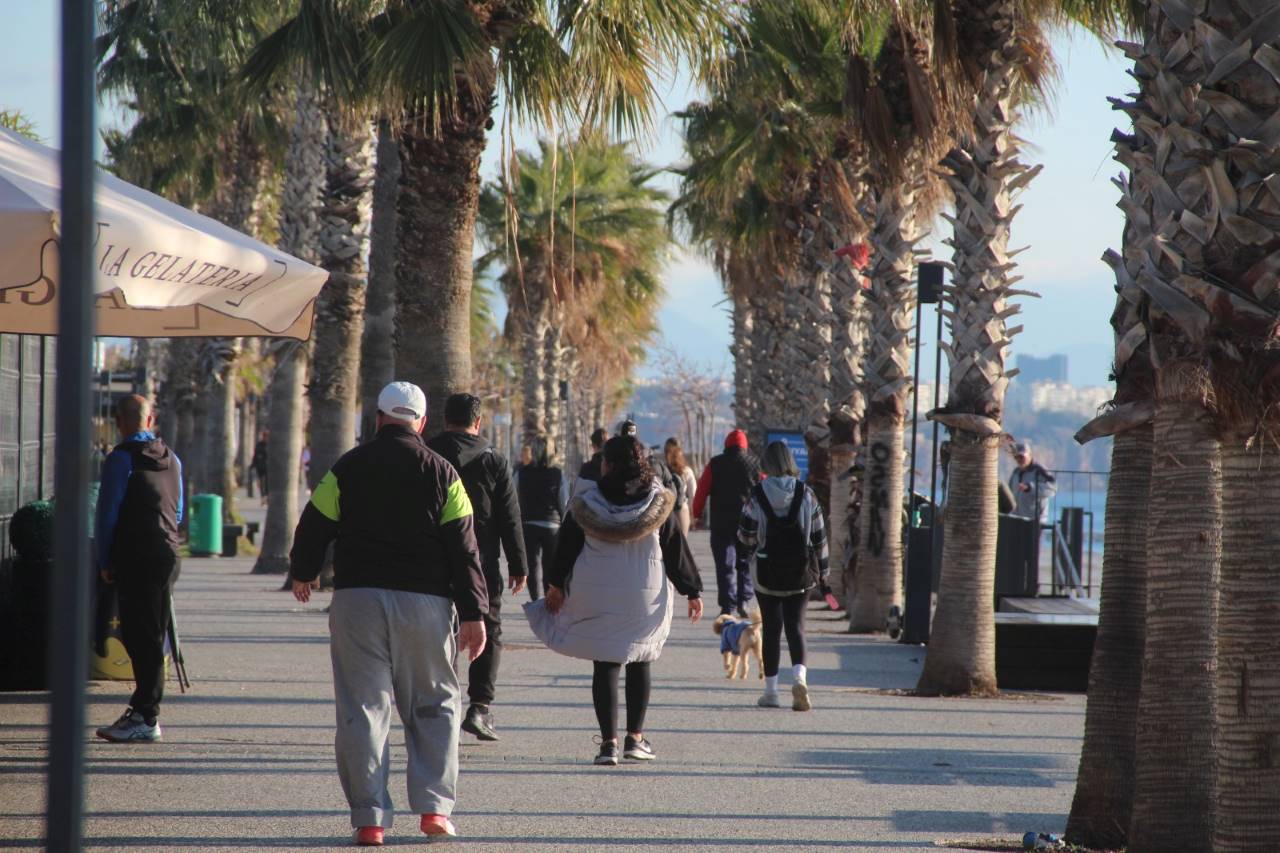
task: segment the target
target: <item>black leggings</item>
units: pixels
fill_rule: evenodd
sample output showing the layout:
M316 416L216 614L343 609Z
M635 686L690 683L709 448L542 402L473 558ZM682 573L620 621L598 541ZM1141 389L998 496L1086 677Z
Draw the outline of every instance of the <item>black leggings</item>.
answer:
M602 736L605 741L617 738L618 703L617 698L620 663L595 660L592 685L593 701ZM634 662L626 665L626 678L625 687L628 733L642 733L650 692L650 662Z
M785 627L792 665L805 664L805 646L804 621L808 594L803 593L786 596L776 596L756 591L762 618L763 669L766 677L776 676L779 670L781 633Z

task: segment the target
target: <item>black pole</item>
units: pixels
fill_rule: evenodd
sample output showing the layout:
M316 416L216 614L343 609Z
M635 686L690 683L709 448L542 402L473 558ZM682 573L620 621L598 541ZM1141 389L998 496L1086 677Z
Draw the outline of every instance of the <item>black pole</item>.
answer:
M908 530L915 528L915 488L917 449L918 407L922 327L922 301L917 299L915 315L915 347L914 358L911 424L912 428L908 496L907 501L909 509L908 518ZM911 537L909 532L906 541L906 550L904 554L904 563L909 564Z
M933 407L936 411L940 404L940 375L942 351L940 346L943 330L942 300L937 301L937 314L934 391ZM932 440L933 444L931 467L931 503L936 507L938 499L936 492L938 459L938 438L939 428L938 421L933 420ZM934 558L940 558L939 554Z
M51 695L46 831L48 851L75 853L81 849L84 796L83 750L89 637L88 623L90 570L88 532L91 354L94 333L92 267L94 168L94 0L61 0L61 217L59 254L58 337L56 365L55 556L49 601L50 658L49 668Z

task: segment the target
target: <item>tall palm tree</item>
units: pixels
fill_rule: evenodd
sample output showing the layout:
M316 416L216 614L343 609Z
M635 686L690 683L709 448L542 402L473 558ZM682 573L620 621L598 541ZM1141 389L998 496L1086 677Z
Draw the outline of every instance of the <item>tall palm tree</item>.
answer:
M1143 321L1145 298L1137 283L1152 234L1151 195L1141 173L1152 165L1142 152L1154 150L1146 122L1137 122L1130 133L1115 133L1116 158L1130 173L1115 180L1121 192L1120 207L1126 214L1122 253L1108 251L1103 259L1115 270L1117 298L1111 321L1116 341L1113 371L1117 389L1112 408L1082 429L1076 437L1081 443L1106 434L1114 435L1106 505L1105 542L1098 631L1090 667L1086 721L1076 791L1065 835L1071 843L1096 848L1125 846L1134 797L1136 716L1140 697L1147 603L1146 586L1148 567L1147 532L1150 521L1152 456L1153 371ZM1155 80L1139 71L1134 77L1145 92Z
M294 529L299 513L299 474L305 427L304 390L309 364L309 346L287 341L278 343L272 348L275 366L267 392L270 399L268 450L268 507L259 557L254 566L253 573L282 573L288 571ZM326 123L313 87L304 79L299 85L280 198L279 248L295 256L313 262L318 256L321 226L320 222L321 200L328 182L324 154Z
M360 379L362 408L360 434L363 440L371 438L375 430L378 394L385 385L395 379L394 339L395 321L395 302L396 203L400 172L399 149L389 122L384 119L378 122L378 138L375 156L375 175L370 230L369 272L365 306L365 320L360 359Z
M592 316L604 325L627 314L626 301L605 304L604 299L615 288L632 295L655 290L657 272L666 257L669 238L662 219L667 194L651 185L655 171L636 160L624 145L589 139L568 144L562 155L553 143L541 141L538 154L518 152L510 181L504 177L486 188L481 203L481 234L490 250L477 261L481 270L500 262L506 267L499 280L505 294L523 358L523 428L525 441L555 439L559 428L547 415L558 408L557 390L565 375L563 330Z
M359 405L359 370L367 272L366 257L374 186L373 137L369 123L331 112L328 118L328 136L325 148L326 180L321 209L320 262L331 274L316 303L315 345L308 391L311 414L311 471L313 488L343 453L355 445Z
M1276 820L1274 771L1257 734L1275 727L1275 711L1265 700L1275 669L1258 631L1218 635L1218 589L1235 605L1275 607L1238 598L1254 582L1253 564L1269 541L1242 539L1239 524L1223 525L1223 488L1240 489L1242 435L1263 419L1274 400L1266 371L1277 306L1274 251L1278 204L1259 176L1280 161L1280 140L1268 124L1280 104L1280 81L1266 70L1277 50L1277 34L1265 25L1271 6L1210 2L1192 8L1166 0L1151 0L1140 45L1133 47L1139 77L1154 81L1144 101L1129 108L1153 145L1142 151L1143 180L1151 191L1151 221L1157 224L1136 283L1144 295L1147 332L1156 371L1151 523L1148 545L1148 608L1136 745L1136 780L1128 849L1244 849ZM1255 704L1255 684L1264 699Z

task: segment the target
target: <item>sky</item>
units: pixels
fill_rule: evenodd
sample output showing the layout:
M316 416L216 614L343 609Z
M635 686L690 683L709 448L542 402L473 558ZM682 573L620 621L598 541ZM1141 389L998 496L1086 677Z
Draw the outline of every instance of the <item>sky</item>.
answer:
M1112 349L1109 319L1114 299L1111 274L1099 259L1107 247L1118 247L1123 219L1115 206L1119 193L1110 181L1121 169L1111 158L1110 132L1124 117L1113 111L1106 98L1122 96L1131 90L1126 63L1117 51L1084 34L1062 33L1054 38L1054 51L1062 72L1050 104L1026 117L1019 133L1028 143L1023 162L1043 164L1043 171L1020 198L1022 209L1013 226L1012 247L1029 247L1019 257L1020 288L1038 292L1042 298L1024 300L1021 321L1026 330L1014 340L1012 352L1041 356L1064 352L1069 358L1069 380L1078 385L1106 384ZM25 0L0 0L0 109L20 110L33 120L40 135L57 146L57 3ZM693 250L679 249L666 270L667 297L659 318L665 341L690 359L712 368L728 365L729 319L720 284L710 265ZM663 85L664 117L650 139L636 141L644 158L658 166L678 165L682 159L678 122L669 115L697 96L683 76ZM481 171L487 179L497 175L502 140L494 132ZM946 222L938 221L930 246L945 260ZM514 139L518 147L530 147L536 135L519 131ZM926 332L923 363L932 363L932 335ZM674 188L673 175L663 179Z

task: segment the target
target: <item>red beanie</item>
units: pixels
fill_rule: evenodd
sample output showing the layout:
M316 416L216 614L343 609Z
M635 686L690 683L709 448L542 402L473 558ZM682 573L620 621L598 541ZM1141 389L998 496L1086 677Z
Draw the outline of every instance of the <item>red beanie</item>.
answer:
M748 440L744 431L736 429L729 432L725 439L724 446L726 449L735 447L743 449L747 449L748 445Z

